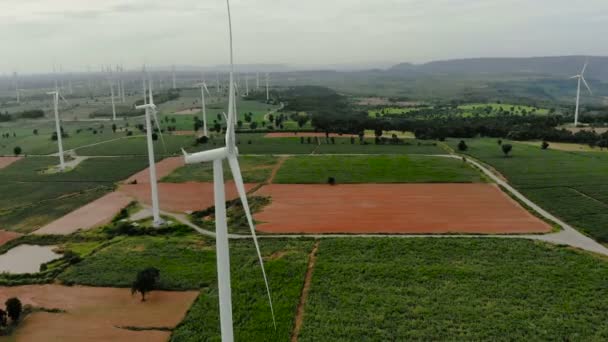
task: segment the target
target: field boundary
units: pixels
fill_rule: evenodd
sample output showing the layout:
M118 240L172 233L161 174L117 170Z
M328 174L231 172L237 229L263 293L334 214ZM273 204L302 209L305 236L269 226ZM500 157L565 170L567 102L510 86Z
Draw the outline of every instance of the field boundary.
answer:
M312 279L312 276L316 262L318 250L320 242L321 241L317 240L314 245L309 255L307 268L300 298L300 300L297 307L296 314L294 321L294 326L291 337L291 342L297 342L303 324L304 314L304 309L307 301Z

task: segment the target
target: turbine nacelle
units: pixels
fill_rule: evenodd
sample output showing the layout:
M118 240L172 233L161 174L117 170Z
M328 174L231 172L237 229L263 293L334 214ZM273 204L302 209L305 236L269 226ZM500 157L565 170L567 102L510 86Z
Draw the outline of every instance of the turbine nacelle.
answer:
M226 147L221 148L190 154L188 154L185 150L181 149L184 155L184 159L186 164L194 164L226 159L230 156L234 156L238 155L238 150L235 146L233 153Z

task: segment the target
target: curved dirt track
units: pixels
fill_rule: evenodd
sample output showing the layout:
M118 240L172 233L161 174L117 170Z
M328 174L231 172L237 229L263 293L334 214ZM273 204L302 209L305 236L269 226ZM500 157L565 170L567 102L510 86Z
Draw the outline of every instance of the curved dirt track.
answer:
M255 216L260 231L274 233L345 233L360 234L364 233L403 234L412 233L417 234L432 233L507 234L546 233L551 231L551 226L529 213L494 185L490 184L354 184L337 186L321 185L269 185L263 187L255 193L272 197L272 203Z

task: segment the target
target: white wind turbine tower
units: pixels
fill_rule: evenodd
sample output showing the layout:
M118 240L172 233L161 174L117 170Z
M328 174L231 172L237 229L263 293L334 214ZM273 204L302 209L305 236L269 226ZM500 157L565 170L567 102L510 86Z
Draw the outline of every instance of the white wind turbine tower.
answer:
M576 100L575 119L574 123L575 127L578 126L579 121L579 107L580 99L581 85L581 81L582 81L591 95L593 94L591 90L584 77L584 75L588 62L586 62L580 74L574 76L569 79L574 79L574 78L578 79L577 95Z
M230 61L231 65L226 137L226 147L197 153L189 155L184 151L186 164L193 164L205 162L213 162L214 178L214 189L215 211L217 261L221 335L223 342L230 342L234 341L233 329L230 273L229 246L228 239L223 166L223 161L227 159L233 175L234 181L246 215L258 256L266 286L273 322L276 326L270 291L260 250L247 198L238 160L238 152L235 142L235 102L234 66L232 44L232 31L229 0L227 0L228 16L230 39Z
M266 100L268 103L269 99L269 73L266 73Z
M154 103L153 96L152 84L150 79L148 88L149 92L149 100L147 104L136 106L136 110L145 109L146 132L147 138L148 155L149 163L149 169L151 192L153 219L153 226L158 227L165 223L160 217L160 213L157 182L153 141L153 126L151 122L153 116L158 129L161 140L163 139L160 127L160 122L156 114L156 107Z
M259 72L256 72L256 90L259 90L260 84Z
M116 119L116 110L115 101L114 84L112 67L109 67L108 70L109 75L108 80L110 87L111 95L112 115L112 120L115 121Z
M245 81L246 89L245 96L248 96L249 94L249 86L248 82L249 76L247 73L245 76Z
M173 65L172 68L172 86L174 90L177 89L176 84L176 72L175 65Z
M62 141L62 137L61 126L59 118L59 100L60 96L67 104L67 101L61 96L57 87L56 86L55 91L46 93L53 96L54 106L54 112L56 128L56 132L58 145L58 149L60 161L60 170L63 171L65 170L65 166L64 153Z
M205 92L209 95L211 94L210 93L204 80L203 82L195 85L195 86L199 86L201 89L201 104L203 119L203 136L209 137L208 136L208 128L207 124L206 107L206 101Z

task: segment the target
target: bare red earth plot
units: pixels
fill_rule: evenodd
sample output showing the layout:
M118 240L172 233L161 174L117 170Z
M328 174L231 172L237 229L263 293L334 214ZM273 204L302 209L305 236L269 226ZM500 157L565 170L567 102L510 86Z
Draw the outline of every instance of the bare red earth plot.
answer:
M85 205L82 207L50 223L34 232L34 234L42 235L51 234L66 235L75 232L80 229L91 229L109 223L120 210L128 205L133 199L127 195L119 192L113 192Z
M9 231L1 230L0 231L0 246L1 246L7 242L17 238L21 236L21 234Z
M282 185L272 184L261 188L256 194L272 197L272 203L254 217L260 223L256 226L260 231L272 233L390 233L394 234L453 233L498 234L521 233L545 233L551 231L551 227L528 212L495 185L489 184L360 184L331 186L327 185Z
M189 182L187 183L159 183L158 186L160 205L161 210L178 213L183 212L204 210L214 205L213 183L207 183ZM119 191L128 195L140 202L151 205L151 195L150 184L125 184L120 186ZM238 197L234 182L230 181L225 183L226 195L226 199L230 200ZM245 184L247 192L256 185L254 184Z
M176 169L185 165L183 157L170 157L156 163L156 168L157 180L159 180L166 176L170 174ZM132 183L133 181L137 181L137 183L149 183L150 181L149 168L145 168L147 169L141 171L130 177L124 183Z
M29 285L31 286L0 287L0 302L4 303L8 298L17 297L25 304L51 309L59 309L65 311L56 313L36 312L24 317L10 340L27 342L36 341L78 342L83 341L100 342L113 341L136 342L154 342L167 341L170 335L170 331L148 330L140 331L128 330L120 327L159 328L173 328L181 321L198 294L194 291L184 292L153 291L147 295L146 302L141 302L139 296L132 296L130 289L83 287L70 287L55 285Z
M23 158L21 157L0 157L0 169L2 169Z

